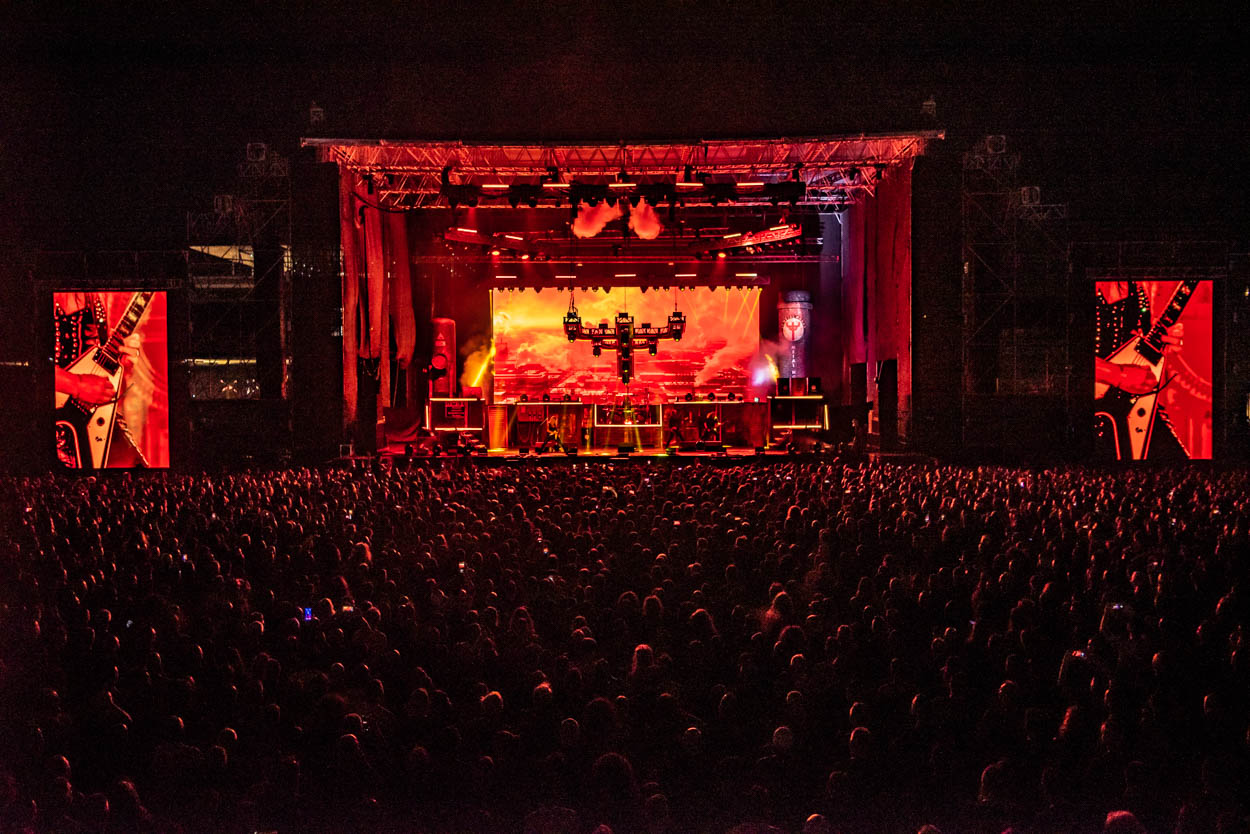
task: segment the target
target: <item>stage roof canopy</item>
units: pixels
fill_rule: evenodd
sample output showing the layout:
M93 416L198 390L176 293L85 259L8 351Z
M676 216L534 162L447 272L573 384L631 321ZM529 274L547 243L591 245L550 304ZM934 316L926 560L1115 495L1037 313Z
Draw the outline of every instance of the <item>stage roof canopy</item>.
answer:
M923 153L928 142L944 138L942 130L794 138L704 140L684 142L555 143L481 143L466 141L304 138L302 145L316 148L320 159L357 173L383 206L395 208L436 208L455 204L506 207L613 198L645 199L652 203L680 201L682 205L778 205L843 206L872 191L884 172Z

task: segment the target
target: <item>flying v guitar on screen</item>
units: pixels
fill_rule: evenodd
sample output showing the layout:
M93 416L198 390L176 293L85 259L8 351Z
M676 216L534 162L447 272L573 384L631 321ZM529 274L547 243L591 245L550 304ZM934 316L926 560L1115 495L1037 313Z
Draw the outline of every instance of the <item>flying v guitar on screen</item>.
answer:
M1166 339L1168 331L1179 319L1199 281L1189 280L1180 283L1167 306L1148 332L1129 339L1108 357L1097 361L1095 392L1095 415L1097 435L1113 443L1117 460L1142 460L1147 456L1156 419L1161 416L1158 398L1165 383L1164 376Z
M123 386L125 368L121 360L121 344L137 327L154 292L137 292L132 296L121 320L103 344L87 350L70 364L67 370L74 374L86 374L107 378L114 395L104 403L92 406L58 390L55 400L55 422L59 445L63 441L77 468L99 469L105 467L117 430L117 409Z

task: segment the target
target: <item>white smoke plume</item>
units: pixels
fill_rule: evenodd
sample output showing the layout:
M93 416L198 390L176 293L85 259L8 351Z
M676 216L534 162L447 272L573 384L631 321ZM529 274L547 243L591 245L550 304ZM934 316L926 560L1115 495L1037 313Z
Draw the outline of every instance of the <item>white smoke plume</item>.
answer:
M658 237L663 230L663 226L656 211L644 200L640 200L637 206L630 211L629 227L641 240L652 240Z
M591 238L597 235L605 228L607 224L621 217L622 212L617 202L611 201L605 203L599 203L592 206L585 203L580 204L578 212L573 224L573 233L579 238Z
M477 388L481 386L494 352L494 340L488 334L476 334L466 341L460 351L463 358L463 371L460 377L461 392L468 388Z

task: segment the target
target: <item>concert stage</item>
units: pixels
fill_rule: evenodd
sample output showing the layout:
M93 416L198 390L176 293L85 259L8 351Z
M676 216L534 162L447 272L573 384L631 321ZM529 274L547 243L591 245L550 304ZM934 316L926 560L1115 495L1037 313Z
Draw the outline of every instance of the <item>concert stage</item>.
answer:
M754 457L756 448L835 447L876 435L886 447L908 434L911 416L911 173L913 161L940 132L868 136L641 144L485 144L450 142L307 139L321 160L338 164L343 273L343 398L345 431L359 451L414 446L418 451L491 449L487 459L511 459L523 450L578 448L578 457L615 459L619 448L725 447L730 458Z

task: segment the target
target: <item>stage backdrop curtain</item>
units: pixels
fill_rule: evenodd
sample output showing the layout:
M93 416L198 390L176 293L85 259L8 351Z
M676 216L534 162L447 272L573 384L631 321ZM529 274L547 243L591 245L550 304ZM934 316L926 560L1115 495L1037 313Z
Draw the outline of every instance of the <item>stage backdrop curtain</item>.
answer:
M342 327L343 425L345 429L355 423L358 391L357 368L360 330L359 289L361 273L360 261L361 243L357 200L354 195L354 173L343 167L340 171L340 233L343 258L342 301Z
M911 338L911 280L912 258L911 227L911 197L912 163L908 162L888 168L873 195L865 198L844 214L842 248L843 283L841 320L846 363L867 362L870 382L876 377L876 363L893 358L898 361L898 401L900 434L905 436L910 415L912 375ZM879 402L879 392L872 386L868 398Z
M412 359L416 342L416 333L410 263L406 230L406 219L403 213L392 212L387 214L386 226L388 259L391 265L391 315L396 347L396 360L400 368L407 369Z
M869 341L876 346L878 359L896 358L898 362L898 415L900 437L909 434L912 382L911 282L912 262L911 221L911 198L912 160L888 168L872 199L875 231L870 232L870 272L873 276Z
M362 355L378 362L378 393L375 420L383 416L383 409L389 405L389 328L388 324L389 290L388 286L383 213L373 206L367 204L364 209L365 227L365 255L367 278L367 339L362 340Z

